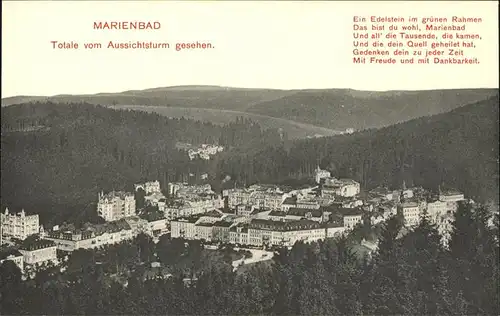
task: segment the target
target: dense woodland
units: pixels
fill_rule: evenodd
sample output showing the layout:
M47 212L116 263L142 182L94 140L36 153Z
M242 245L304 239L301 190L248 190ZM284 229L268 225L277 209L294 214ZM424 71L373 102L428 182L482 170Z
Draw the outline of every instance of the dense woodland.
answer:
M1 205L16 210L24 207L28 213L38 212L43 224L59 224L65 221L80 224L97 221L95 207L98 191L133 190L133 184L143 180L159 179L164 188L169 181L196 181L202 173L207 173L211 183L216 190L229 186L279 182L298 183L310 181L317 165L330 170L336 177L349 177L361 182L364 190L380 185L399 188L404 180L408 186L415 185L435 190L440 185L457 188L476 200L498 202L498 98L492 98L481 102L465 106L448 113L417 119L378 130L369 130L349 135L302 140L292 142L280 131L274 129L262 130L258 124L244 119L222 126L182 119L171 119L155 114L131 111L118 111L87 104L66 104L36 103L11 106L2 110ZM190 161L186 153L174 147L177 142L222 144L227 150L208 162L200 159Z
M257 103L246 110L247 112L268 115L340 130L351 128L358 130L369 128L377 128L394 124L427 115L433 115L449 111L464 105L482 100L497 94L498 90L490 89L437 90L423 91L391 91L381 92L334 89L324 90L305 90L273 100Z
M390 219L382 229L378 251L370 258L358 259L351 251L346 238L327 240L323 242L308 244L298 243L290 250L278 250L271 265L258 265L241 273L232 271L229 260L199 262L200 245L190 244L186 249L183 242L163 238L158 245L142 237L131 245L116 245L104 258L94 251L80 250L71 255L65 272L39 273L35 279L22 282L20 271L14 263L7 261L0 266L0 314L72 315L81 314L102 315L109 314L150 315L407 315L499 315L499 266L498 215L493 227L487 225L489 213L480 207L475 210L469 205L461 204L454 220L449 249L443 248L436 230L425 218L414 231L401 235L401 222L396 218ZM172 266L187 250L197 276L180 271L174 272L171 278L151 275L144 282L142 273L131 273L126 287L119 281L110 280L109 275L128 265L137 266L138 261L145 267L157 257L165 266ZM109 266L95 264L96 260L113 263ZM186 277L193 281L185 282Z
M309 89L301 90L250 89L210 86L179 86L111 93L101 93L93 95L61 95L50 97L22 96L2 99L2 105L23 103L31 100L48 101L60 103L78 103L82 102L105 105L130 105L186 108L190 109L197 108L237 111L285 119L330 128L334 130L376 128L390 125L426 115L433 115L449 111L462 106L479 101L498 94L498 89L457 89L410 91L363 91L348 89Z
M407 186L414 185L436 190L441 185L456 188L463 191L466 195L480 201L491 200L498 203L498 173L499 105L498 98L492 98L487 100L460 108L444 114L421 118L377 130L369 130L349 135L297 141L289 148L278 146L262 148L254 153L235 154L220 160L218 170L229 175L243 183L265 182L271 179L277 181L289 178L298 179L311 176L318 164L331 171L334 176L352 178L358 181L367 189L380 185L400 188L404 180Z
M234 147L246 148L280 144L286 136L276 130L261 130L259 126L247 120L240 119L223 127L184 119L171 119L155 114L131 111L118 111L88 104L74 104L68 105L45 103L35 103L12 106L2 110L2 153L1 157L2 185L1 190L2 206L16 210L23 207L29 212L36 212L42 214L42 222L60 223L66 220L77 223L95 219L95 207L98 192L114 190L133 190L133 184L140 181L159 179L165 188L167 182L190 180L190 174L199 176L202 172L214 173L214 161L190 160L186 152L175 148L176 142L220 144L229 150Z

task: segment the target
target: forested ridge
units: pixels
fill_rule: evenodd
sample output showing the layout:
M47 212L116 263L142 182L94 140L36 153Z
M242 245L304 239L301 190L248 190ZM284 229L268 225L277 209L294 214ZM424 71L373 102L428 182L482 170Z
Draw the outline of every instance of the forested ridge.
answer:
M189 175L214 170L210 166L214 161L190 160L186 152L176 149L176 142L219 144L230 150L235 146L244 147L258 147L282 143L282 135L276 130L261 130L259 126L247 120L238 120L223 127L184 119L171 119L155 114L131 111L118 111L88 104L67 104L35 103L12 106L2 110L2 154L1 158L2 178L2 206L17 208L24 207L27 211L40 213L43 219L56 218L61 221L67 218L77 222L80 215L83 219L94 215L98 192L113 190L133 190L133 184L140 181L158 179L166 186L166 182L186 180Z
M210 86L179 86L140 90L126 91L118 93L100 93L92 95L59 95L51 97L21 96L2 99L2 106L36 100L42 100L60 103L69 103L82 102L105 105L131 105L213 109L226 110L233 110L285 119L328 128L335 130L377 128L394 124L427 115L433 115L449 111L467 104L477 102L498 94L498 89L453 89L410 91L362 91L350 89L299 89L295 90L251 89Z
M424 116L437 114L449 111L464 105L477 102L488 98L498 93L495 89L430 90L426 91L387 91L383 92L365 91L359 91L347 89L327 89L323 90L303 90L279 99L258 103L246 110L251 113L256 113L308 123L339 130L350 128L361 130L369 128L378 128Z
M483 101L465 106L447 113L417 119L380 129L369 130L353 134L296 141L289 149L284 146L262 148L254 154L243 153L220 160L218 170L229 174L243 183L265 182L271 179L277 181L289 178L311 177L314 170L318 165L331 171L334 176L352 178L360 182L363 187L368 189L380 185L399 188L405 180L407 186L421 186L431 189L437 189L439 185L451 186L463 191L467 196L483 201L489 200L498 202L498 173L499 107L498 96Z
M0 266L0 314L70 315L79 314L104 315L367 315L499 315L499 269L498 214L492 227L487 224L490 213L481 207L473 210L470 205L461 204L455 216L449 249L443 248L437 230L425 219L412 231L401 236L401 221L395 217L387 221L382 230L377 252L371 258L357 259L349 248L349 238L331 239L310 244L296 243L291 250L282 249L276 252L271 266L257 265L243 273L232 272L230 261L202 262L196 243L190 242L185 255L184 242L163 238L157 246L150 240L143 239L110 247L104 257L93 251L79 250L72 254L63 274L52 268L37 275L34 280L21 281L20 271L13 262L7 261ZM174 272L170 278L152 275L144 281L142 272L154 259L169 267L183 255L192 259L193 273ZM109 271L116 271L128 265L142 267L129 275L127 287L109 278ZM95 262L108 258L109 267ZM193 280L187 283L183 281L186 277Z
M417 119L378 130L369 130L349 135L304 140L291 142L277 130L263 130L254 122L240 119L230 124L222 126L182 119L169 119L156 114L131 111L118 111L87 104L63 104L41 103L17 105L2 109L2 149L1 164L2 176L1 191L2 207L21 208L41 214L43 223L57 224L63 221L81 222L97 220L95 206L98 191L133 189L133 184L143 180L159 179L164 188L169 181L188 180L207 172L216 191L221 188L222 179L229 175L232 180L223 184L227 186L298 181L310 181L317 165L330 170L334 176L352 178L360 182L365 189L381 185L399 188L404 180L408 186L416 185L436 190L439 185L455 187L478 201L498 201L498 98L491 98L444 114ZM190 161L186 153L174 148L177 141L192 143L218 143L228 148L211 161L195 160Z

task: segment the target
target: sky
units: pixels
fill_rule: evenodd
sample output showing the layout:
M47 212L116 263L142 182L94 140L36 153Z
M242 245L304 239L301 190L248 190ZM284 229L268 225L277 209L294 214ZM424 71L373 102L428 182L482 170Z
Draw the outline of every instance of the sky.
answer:
M298 89L349 88L361 90L414 90L460 88L498 88L498 19L496 2L449 2L430 1L417 3L372 1L338 2L280 2L140 1L79 2L63 1L2 1L2 98L18 95L89 94L182 85L213 85L254 88ZM452 15L483 18L483 23L470 26L470 31L482 35L482 40L477 43L476 54L482 63L475 65L386 65L352 64L353 20L354 15L361 16L379 15L384 16L451 17ZM115 50L103 48L99 50L73 49L63 50L53 49L51 41L72 41L80 43L99 42L106 46L109 41L138 41L169 42L172 46L168 50ZM160 30L93 30L93 21L132 21L137 20L160 21ZM194 51L174 51L175 42L212 42L214 49Z

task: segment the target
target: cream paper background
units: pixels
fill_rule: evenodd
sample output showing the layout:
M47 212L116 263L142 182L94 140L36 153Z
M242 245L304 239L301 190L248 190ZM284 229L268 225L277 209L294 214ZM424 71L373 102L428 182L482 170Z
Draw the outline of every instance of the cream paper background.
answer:
M349 88L365 90L409 90L455 88L498 88L498 6L495 1L445 2L346 2L164 2L158 1L68 2L46 2L42 1L4 2L2 6L2 97L29 95L83 94L169 86L202 84L241 87L293 89L298 88ZM357 65L352 63L352 19L354 15L409 16L453 16L481 17L484 22L469 30L481 33L483 39L478 45L477 54L481 61L480 65ZM167 41L172 44L178 41L211 41L215 46L214 50L177 52L172 47L168 50L56 50L52 49L51 40L84 42L89 41L102 42L105 47L108 41L137 40ZM110 21L145 20L160 21L162 26L159 31L115 30L93 30L93 21Z

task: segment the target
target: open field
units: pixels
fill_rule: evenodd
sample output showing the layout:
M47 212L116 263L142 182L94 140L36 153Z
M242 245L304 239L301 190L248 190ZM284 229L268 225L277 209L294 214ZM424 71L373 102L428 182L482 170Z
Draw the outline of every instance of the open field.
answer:
M257 114L248 113L239 111L213 109L205 108L170 107L158 106L134 105L117 105L108 107L116 109L124 109L140 111L153 112L169 117L178 118L182 117L196 120L209 122L221 125L234 121L238 117L243 117L259 123L264 128L280 128L287 133L289 138L293 139L311 137L315 135L328 136L339 134L341 132L330 129L309 124L296 122L294 121Z
M350 128L357 130L385 127L420 117L444 113L463 106L498 96L498 89L452 89L409 91L362 91L350 89L301 89L293 90L255 89L213 86L194 86L178 86L139 90L132 90L115 93L102 93L82 95L72 95L64 94L52 96L17 96L2 98L2 107L25 102L86 103L109 106L120 106L125 107L136 106L140 108L147 106L168 108L168 115L173 117L182 116L205 119L223 123L244 112L244 116L258 120L262 125L285 128L294 139L316 134L329 135L329 130L344 130ZM188 108L198 110L183 113ZM326 129L318 132L318 125ZM271 120L270 117L283 120ZM290 126L289 122L298 122Z

